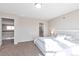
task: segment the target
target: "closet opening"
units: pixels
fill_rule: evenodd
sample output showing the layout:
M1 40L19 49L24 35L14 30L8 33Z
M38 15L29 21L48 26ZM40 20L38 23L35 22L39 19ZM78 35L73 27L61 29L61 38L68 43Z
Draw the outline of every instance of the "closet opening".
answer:
M4 18L2 18L2 46L5 45L9 45L7 44L11 45L9 44L14 44L14 19Z

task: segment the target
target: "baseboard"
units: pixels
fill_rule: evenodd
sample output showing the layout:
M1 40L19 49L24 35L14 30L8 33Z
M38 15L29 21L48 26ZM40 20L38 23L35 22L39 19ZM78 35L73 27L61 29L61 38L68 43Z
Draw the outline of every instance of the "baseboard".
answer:
M19 43L26 42L33 42L33 40L29 41L21 41L17 42L15 40L14 43L15 45Z
M18 42L14 42L15 45L19 43Z

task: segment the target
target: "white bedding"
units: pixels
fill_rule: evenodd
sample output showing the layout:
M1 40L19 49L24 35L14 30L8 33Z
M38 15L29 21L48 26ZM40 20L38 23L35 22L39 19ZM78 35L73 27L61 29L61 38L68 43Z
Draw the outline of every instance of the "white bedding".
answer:
M76 45L76 44L69 41L58 38L44 37L39 37L39 38L34 40L34 42L42 52L44 55L49 56L58 56L62 55L67 56L72 55L79 55L78 53L72 51L76 51L76 48L79 48L79 46ZM75 48L75 46L76 46L76 47ZM77 50L77 52L78 52L78 51ZM73 52L73 53L72 54L72 52ZM76 54L74 54L74 53L75 53Z
M59 51L63 49L58 45L58 43L54 41L50 38L44 38L39 40L44 42L44 45L45 51Z

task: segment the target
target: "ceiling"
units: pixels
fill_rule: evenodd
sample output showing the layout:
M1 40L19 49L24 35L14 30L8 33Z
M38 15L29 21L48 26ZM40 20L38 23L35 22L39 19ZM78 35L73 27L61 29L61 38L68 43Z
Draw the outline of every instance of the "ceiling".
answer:
M62 15L73 11L79 9L79 4L77 3L41 3L42 7L43 8L36 8L34 7L34 3L0 3L0 11L3 12L4 12L17 15L19 16L26 17L34 18L44 20L50 20L51 19Z

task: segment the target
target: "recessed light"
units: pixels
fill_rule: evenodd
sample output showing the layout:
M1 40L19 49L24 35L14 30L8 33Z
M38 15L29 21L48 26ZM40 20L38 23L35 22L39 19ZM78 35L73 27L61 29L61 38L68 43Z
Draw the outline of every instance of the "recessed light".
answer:
M41 4L39 3L35 3L35 7L37 8L41 8Z

